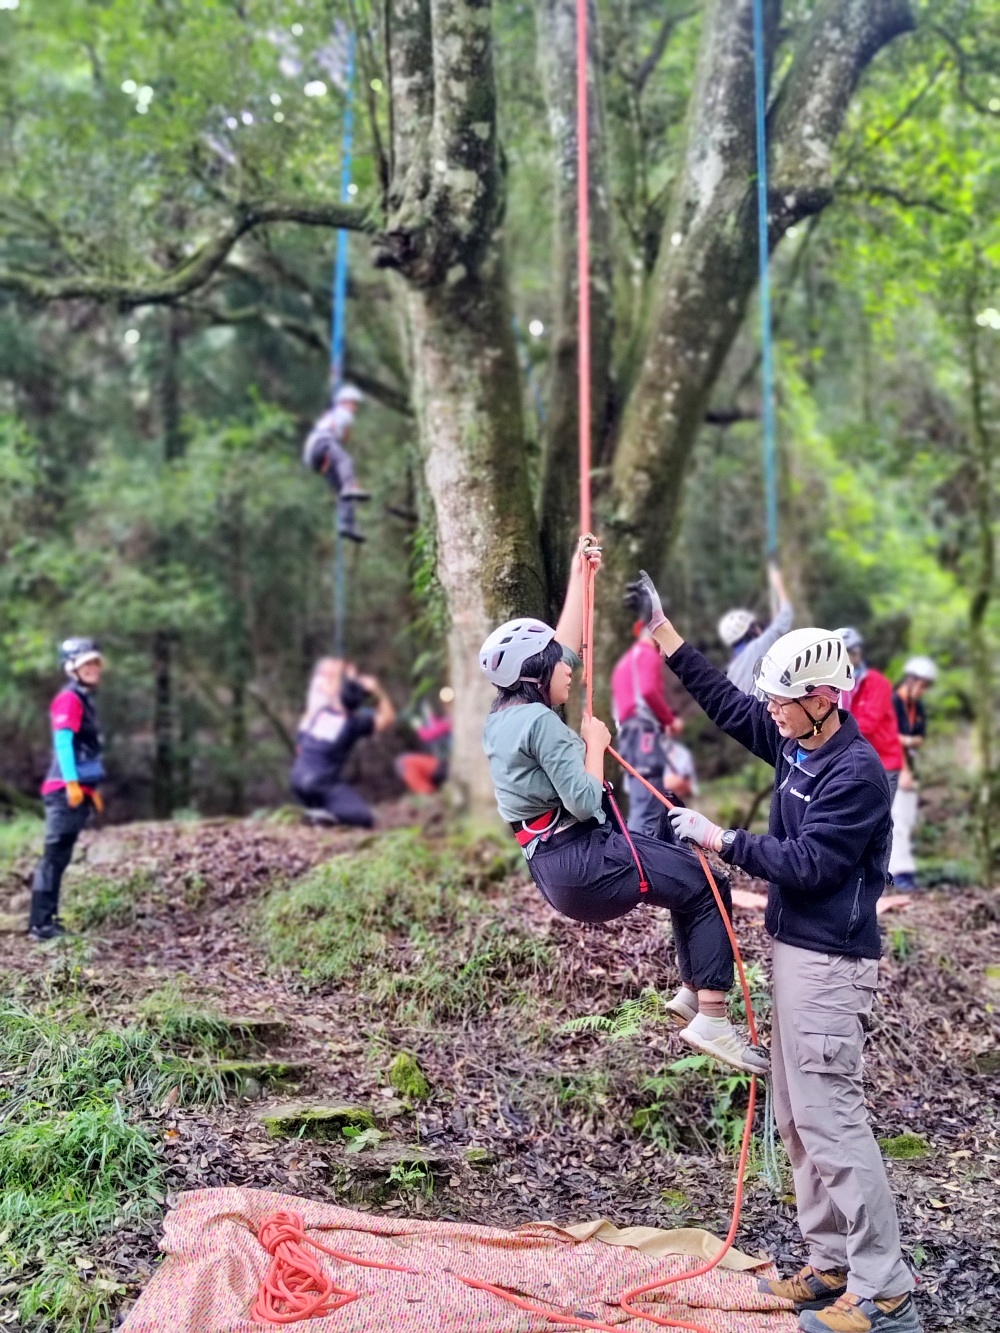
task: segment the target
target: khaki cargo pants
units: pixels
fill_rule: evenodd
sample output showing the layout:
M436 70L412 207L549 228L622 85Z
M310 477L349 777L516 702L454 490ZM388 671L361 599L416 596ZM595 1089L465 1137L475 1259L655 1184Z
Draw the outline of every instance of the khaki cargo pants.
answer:
M868 1121L862 1087L862 1051L878 981L878 961L808 951L775 941L773 947L771 1070L777 1127L792 1164L799 1225L809 1248L808 1262L822 1270L848 1270L848 1290L864 1298L901 1296L916 1285L901 1255L898 1221L881 1154Z

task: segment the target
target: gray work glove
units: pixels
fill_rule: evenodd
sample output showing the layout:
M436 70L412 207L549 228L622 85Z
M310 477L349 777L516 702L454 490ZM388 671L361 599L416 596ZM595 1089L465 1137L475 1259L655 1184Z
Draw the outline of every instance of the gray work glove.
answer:
M660 596L649 574L644 570L640 570L640 578L638 582L638 586L650 604L651 612L647 628L651 633L666 620Z
M692 842L710 850L719 851L721 844L721 837L723 830L697 811L685 808L673 808L668 813L673 831L678 840Z

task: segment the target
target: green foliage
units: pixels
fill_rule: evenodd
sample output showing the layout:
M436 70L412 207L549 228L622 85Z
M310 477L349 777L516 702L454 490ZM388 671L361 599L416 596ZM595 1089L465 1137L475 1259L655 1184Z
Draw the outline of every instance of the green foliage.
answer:
M363 1128L353 1125L344 1125L341 1132L349 1142L345 1151L349 1155L357 1154L370 1147L376 1147L387 1136L384 1132L372 1127Z
M388 1183L396 1186L400 1194L404 1196L408 1194L421 1195L428 1198L433 1194L434 1184L434 1177L429 1165L425 1162L408 1158L393 1164L388 1175Z
M136 1009L137 1017L151 1028L159 1038L171 1046L221 1054L231 1050L231 1026L206 1003L194 1004L185 997L182 975L178 975L156 990L143 998Z
M633 1127L647 1134L659 1148L674 1150L692 1139L704 1149L734 1154L738 1151L744 1131L750 1076L734 1070L726 1070L704 1055L691 1055L672 1062L662 1074L650 1076L643 1084L643 1090L654 1098L633 1117ZM690 1122L691 1098L698 1098L706 1109L703 1122Z
M139 870L127 874L123 877L111 876L84 867L79 869L71 868L64 881L65 913L68 925L74 930L87 932L104 927L118 927L133 924L136 919L138 905L155 890L155 881L148 872Z
M655 989L646 987L642 990L639 996L625 1000L611 1015L585 1015L568 1021L562 1026L564 1032L591 1032L604 1034L616 1040L630 1038L638 1034L646 1024L668 1021L662 998Z

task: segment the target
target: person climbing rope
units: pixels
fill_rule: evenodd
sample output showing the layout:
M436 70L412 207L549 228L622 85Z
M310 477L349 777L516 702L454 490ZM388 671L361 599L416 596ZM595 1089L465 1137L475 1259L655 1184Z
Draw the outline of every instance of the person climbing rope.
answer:
M59 691L49 706L54 748L50 765L41 789L45 814L44 849L34 875L28 931L29 938L40 943L68 933L59 916L61 882L78 839L95 809L100 812L104 807L97 788L105 776L101 740L93 698L103 673L103 658L97 641L87 638L69 638L60 645L59 658L70 684Z
M344 765L357 740L384 731L394 723L396 716L394 705L375 676L358 674L356 667L337 658L324 658L317 664L309 687L306 708L299 725L296 754L290 778L293 795L305 808L308 816L317 821L369 828L375 825L374 815L367 803L341 776ZM371 698L375 701L374 709L365 706Z
M870 1026L881 948L875 905L885 886L891 825L889 788L885 771L851 713L838 707L841 694L854 688L854 670L840 633L818 628L799 629L781 637L759 663L754 684L762 698L747 697L679 634L664 614L654 585L644 571L639 584L653 607L648 627L679 680L718 726L776 769L768 834L722 829L693 809L669 812L676 835L720 854L723 860L769 882L765 927L772 938L772 1088L778 1128L792 1164L800 1229L809 1247L809 1264L792 1278L763 1281L763 1290L795 1302L803 1333L919 1333L920 1324L912 1295L914 1282L901 1254L898 1221L882 1158L867 1117L861 1074L864 1037Z
M915 759L926 738L926 715L922 697L938 677L935 663L928 657L916 656L905 662L902 679L895 689L893 699L903 756L903 763L892 807L893 832L889 869L896 887L905 893L919 889L912 840L918 819L919 791Z
M892 799L895 797L904 760L891 683L885 675L866 664L863 655L864 641L857 628L846 626L837 631L845 644L855 675L855 688L844 704L855 719L861 733L875 749L886 771Z
M611 675L612 702L617 725L616 748L625 760L658 789L665 792L664 775L668 765L668 746L671 739L681 735L683 723L668 703L664 690L663 664L659 650L645 626L649 616L648 608L633 597L625 600L637 618L633 627L635 642L618 661ZM649 789L630 775L626 775L625 786L629 798L627 825L630 831L654 835L661 821L663 806ZM690 781L683 779L686 791L670 790L682 798L691 792ZM672 768L680 779L681 757L675 756Z
M309 468L324 475L338 496L338 519L340 536L360 544L367 539L356 528L355 504L370 499L370 493L357 486L353 459L347 448L356 412L364 397L361 390L350 384L344 384L335 390L331 407L316 421L303 446L303 462Z
M794 610L788 597L780 570L774 563L768 565L768 573L773 613L772 619L765 629L753 611L743 608L730 609L718 622L718 636L730 653L726 674L729 680L748 695L753 689L753 673L756 662L782 636L792 629Z
M501 817L510 824L526 858L532 878L551 907L573 920L596 923L617 919L645 901L670 910L682 986L666 1007L673 1018L683 1023L682 1039L702 1052L747 1072L765 1073L768 1065L760 1052L750 1046L726 1017L725 998L734 981L733 955L722 917L695 856L674 841L665 816L655 836L629 835L609 821L604 803L603 758L611 738L603 721L585 715L579 737L555 713L568 700L583 635L582 592L585 562L600 563L600 555L583 540L573 562L565 602L556 629L528 616L506 623L489 635L480 652L480 667L497 692L484 732L484 743ZM719 884L729 909L728 884Z

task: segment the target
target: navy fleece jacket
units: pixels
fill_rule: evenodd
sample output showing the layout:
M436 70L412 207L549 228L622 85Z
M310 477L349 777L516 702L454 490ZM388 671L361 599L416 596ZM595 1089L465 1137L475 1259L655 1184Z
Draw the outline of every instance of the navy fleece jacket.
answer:
M783 739L762 701L743 694L698 651L686 643L666 661L711 719L752 753L776 767L775 782L767 836L740 830L724 859L770 882L765 927L774 939L808 950L878 959L881 950L875 905L884 888L891 837L890 795L885 771L873 747L862 737L852 716L841 710L841 729L802 762L796 762L797 741Z

